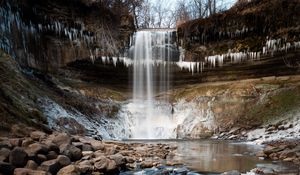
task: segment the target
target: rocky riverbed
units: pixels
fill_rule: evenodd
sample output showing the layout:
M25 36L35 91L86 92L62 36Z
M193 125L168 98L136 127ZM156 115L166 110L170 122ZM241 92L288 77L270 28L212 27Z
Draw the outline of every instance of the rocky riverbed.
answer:
M86 137L81 136L69 135L65 133L61 133L55 132L49 135L40 131L32 131L28 136L20 138L14 138L0 137L0 174L7 175L13 174L17 175L32 174L36 175L51 174L65 175L82 174L118 174L122 172L141 169L145 168L158 167L165 165L176 165L181 163L169 161L174 154L176 148L169 145L161 144L126 143L117 142L101 141Z

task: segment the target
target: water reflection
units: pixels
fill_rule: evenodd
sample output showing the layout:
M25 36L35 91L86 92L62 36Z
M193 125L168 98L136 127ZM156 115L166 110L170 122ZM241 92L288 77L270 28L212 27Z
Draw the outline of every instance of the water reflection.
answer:
M181 141L173 143L178 146L178 154L175 158L183 162L191 169L200 172L223 172L233 170L237 170L241 172L245 172L250 170L256 167L256 164L266 162L259 159L253 154L261 149L259 146L240 143L232 143L225 141L203 141L196 140L192 141Z

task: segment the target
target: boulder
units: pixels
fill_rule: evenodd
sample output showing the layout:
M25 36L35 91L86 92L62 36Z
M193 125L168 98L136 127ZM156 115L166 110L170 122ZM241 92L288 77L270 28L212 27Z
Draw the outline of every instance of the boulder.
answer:
M69 165L59 170L60 171L56 174L59 175L80 175L80 173L76 166L74 165Z
M60 146L64 144L71 144L71 138L68 134L64 133L59 133L56 135L52 136L52 142L57 145Z
M82 151L82 155L83 157L87 156L91 156L95 153L92 151Z
M14 172L15 166L14 166L11 164L5 162L1 162L0 160L0 174L7 175L12 175Z
M30 138L25 138L22 142L22 147L28 147L29 145L34 143L34 141Z
M43 132L39 131L34 131L30 133L30 137L34 140L39 141L42 139L45 139L47 136L47 134Z
M30 144L26 149L26 153L27 152L29 156L34 156L38 154L47 154L48 152L48 148L46 147L47 146L41 143L32 143L34 144Z
M105 148L103 143L101 141L93 140L91 141L91 145L94 151L100 150L104 150L104 148Z
M14 147L19 146L23 145L22 144L22 140L19 138L11 138L13 139L9 139L10 144Z
M61 148L60 152L61 150L61 154L68 156L72 161L76 161L80 159L82 157L82 153L81 150L73 145L67 144L69 145L61 145L60 150Z
M44 171L49 172L52 174L55 174L60 170L61 166L58 161L57 159L52 159L54 160L50 160L43 162L39 168Z
M7 161L9 157L11 150L7 148L1 148L0 151L0 161Z
M0 148L6 148L11 149L12 147L12 146L9 140L5 138L5 139L0 140Z
M45 161L47 161L47 159L46 155L41 154L37 154L35 158L35 161L39 164L40 164Z
M50 174L44 171L33 170L25 168L16 168L14 171L14 175L48 175Z
M61 166L63 167L67 166L71 164L71 162L70 158L64 155L59 155L57 158L58 161Z
M49 160L56 159L58 155L55 151L49 151L47 155L47 159Z
M122 166L126 164L126 158L124 157L120 154L116 154L108 157L110 158L110 159L115 161L116 165L118 166Z
M25 167L26 168L30 169L35 170L38 168L38 164L32 160L28 160L28 161Z
M270 155L270 154L278 152L283 150L284 148L275 147L271 146L267 146L263 151L266 155Z
M82 149L82 148L84 144L85 143L77 142L72 142L72 146L73 145L78 148L81 149Z
M106 157L102 156L100 157L96 157L98 158L94 159L94 168L97 170L101 171L106 170L108 165L109 161Z
M60 149L59 146L55 145L57 144L52 143L52 141L48 141L44 143L49 150L49 151L53 151L57 153L58 155L60 153Z
M93 151L93 147L91 145L87 144L83 144L82 149L82 151Z
M116 171L118 167L117 166L116 162L113 160L108 160L108 164L106 170L106 171L111 172L112 171Z
M13 165L17 167L24 167L26 164L28 159L28 155L23 148L19 147L15 147L10 153L9 158L9 162Z

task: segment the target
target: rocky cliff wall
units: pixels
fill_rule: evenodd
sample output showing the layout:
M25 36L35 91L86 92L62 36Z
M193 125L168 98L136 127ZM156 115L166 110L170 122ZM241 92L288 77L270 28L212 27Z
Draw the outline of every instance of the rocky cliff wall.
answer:
M10 1L2 0L0 3L0 17L1 21L0 34L0 47L15 58L21 66L35 68L44 71L55 70L59 67L65 66L66 64L79 59L85 59L89 58L93 60L98 56L103 55L107 56L116 55L121 55L128 42L129 37L134 30L133 17L127 12L115 12L110 8L103 5L100 1L82 0L68 0L64 1L54 0L36 1L38 0Z

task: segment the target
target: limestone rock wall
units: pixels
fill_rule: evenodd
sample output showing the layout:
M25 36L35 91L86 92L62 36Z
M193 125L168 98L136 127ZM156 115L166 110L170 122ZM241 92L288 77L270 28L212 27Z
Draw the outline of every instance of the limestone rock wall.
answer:
M89 58L93 60L98 56L102 55L109 56L113 55L116 56L123 54L123 50L127 47L128 40L134 29L133 19L128 12L120 12L116 13L104 5L100 1L80 0L68 0L64 1L54 0L39 1L35 0L15 1L8 1L4 0L0 2L0 17L1 21L0 28L0 47L15 58L20 65L37 69L44 71L52 71L69 63L76 60Z

